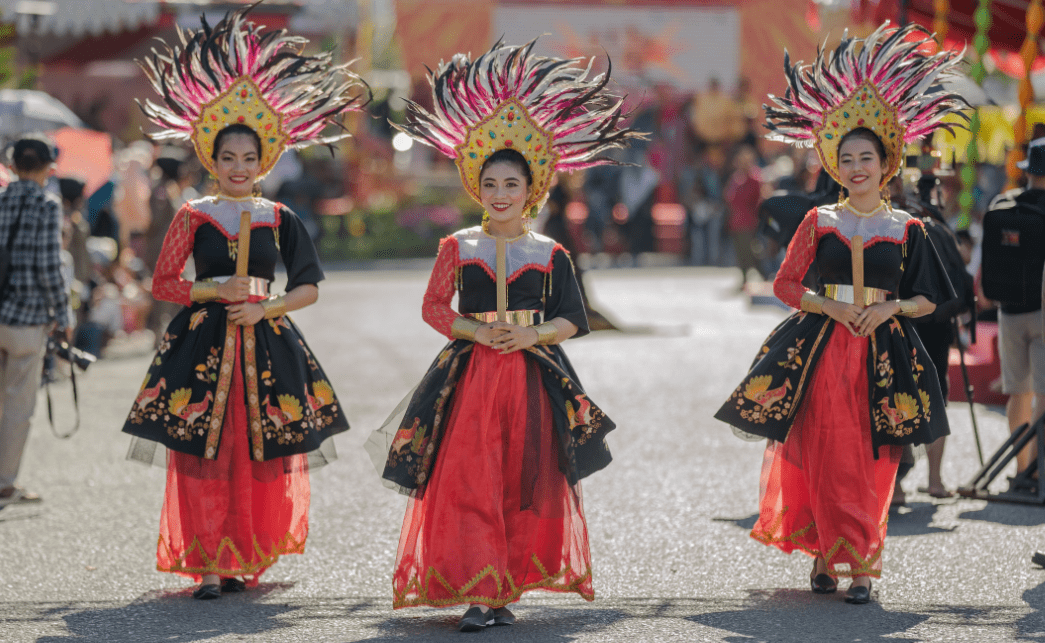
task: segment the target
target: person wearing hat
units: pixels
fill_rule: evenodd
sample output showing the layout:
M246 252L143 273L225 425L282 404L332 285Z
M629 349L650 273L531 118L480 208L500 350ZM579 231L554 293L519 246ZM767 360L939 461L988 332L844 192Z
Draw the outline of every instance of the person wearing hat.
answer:
M16 142L13 148L13 166L18 178L0 193L0 246L8 251L6 282L0 283L0 507L15 503L40 502L40 497L15 484L34 412L44 350L49 332L54 328L68 336L70 327L67 285L61 271L61 241L62 209L57 197L44 193L44 187L54 170L55 151L44 138L26 137Z
M1006 415L1010 431L1014 431L1024 424L1032 421L1045 412L1045 337L1040 321L1042 302L1040 296L1023 303L1001 303L998 318L999 331L998 336L1003 392L1009 396L1006 406ZM1016 164L1027 176L1027 189L1013 197L1014 205L1025 204L1045 211L1045 138L1039 138L1031 141L1028 147L1028 158ZM1035 446L1032 442L1017 454L1018 471L1026 469L1032 462ZM1037 293L1041 291L1042 284L1028 284L1027 293Z

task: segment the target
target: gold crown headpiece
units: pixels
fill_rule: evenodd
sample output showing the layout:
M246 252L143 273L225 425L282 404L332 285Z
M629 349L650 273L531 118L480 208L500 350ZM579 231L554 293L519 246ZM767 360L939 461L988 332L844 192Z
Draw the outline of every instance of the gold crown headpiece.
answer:
M941 121L951 113L963 114L969 105L960 95L946 91L939 83L956 75L962 54L944 50L932 56L922 53L925 47L936 47L932 37L924 28L913 24L890 30L887 22L865 39L844 38L835 50L819 49L814 65L792 64L786 51L784 64L788 87L784 97L768 96L778 107L764 106L770 139L816 148L825 171L841 184L838 169L838 148L842 139L853 130L865 128L877 135L886 151L887 170L882 177L883 186L901 169L906 143L923 138L940 127L952 132L952 125Z
M536 40L518 48L498 44L474 61L460 53L430 73L429 80L434 92L432 113L408 100L406 124L396 129L456 160L464 188L480 203L480 175L483 164L496 151L507 148L516 150L526 159L534 181L524 210L532 216L550 189L553 174L560 169L569 171L617 162L600 154L646 135L621 126L624 100L605 91L611 71L590 78L593 58L585 68L578 65L583 59L568 60L532 55Z
M330 124L341 126L333 117L362 108L364 95L365 83L344 65L333 65L330 52L308 57L301 53L308 40L288 35L285 30L262 32L262 28L244 19L254 5L227 14L213 29L201 15L201 29L180 33L181 46L153 52L145 61L138 61L165 105L146 101L141 107L147 117L165 130L149 136L155 140L191 140L204 167L214 172L214 141L223 128L237 124L245 125L257 133L261 142L260 177L268 173L286 148L301 148L316 144L330 145L348 136L345 130L325 137L322 132Z

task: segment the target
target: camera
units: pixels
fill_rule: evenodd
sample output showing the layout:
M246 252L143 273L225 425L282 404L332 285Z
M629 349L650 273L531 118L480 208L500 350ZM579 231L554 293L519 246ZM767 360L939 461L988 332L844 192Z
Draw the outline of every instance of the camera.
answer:
M91 354L71 346L63 340L59 340L53 337L49 337L47 343L47 358L56 357L68 362L85 371L97 358Z

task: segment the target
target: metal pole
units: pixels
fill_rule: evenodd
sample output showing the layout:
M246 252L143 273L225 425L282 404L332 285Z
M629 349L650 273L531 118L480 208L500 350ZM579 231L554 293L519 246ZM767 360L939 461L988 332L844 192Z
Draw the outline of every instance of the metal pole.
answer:
M905 26L908 22L908 10L909 0L899 0L898 16L897 20L900 27Z

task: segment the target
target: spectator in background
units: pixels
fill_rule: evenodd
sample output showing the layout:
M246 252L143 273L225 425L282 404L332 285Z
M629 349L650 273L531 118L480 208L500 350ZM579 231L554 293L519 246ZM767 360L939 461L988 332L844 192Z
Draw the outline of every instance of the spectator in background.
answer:
M749 270L753 268L759 271L754 250L755 234L758 224L758 207L762 199L762 185L760 171L756 164L756 154L752 148L745 146L739 149L734 159L734 170L729 179L725 192L725 198L728 210L728 228L735 252L737 264L743 274L739 288L742 289L747 283Z
M90 235L90 228L82 214L84 203L84 194L85 184L79 180L64 177L59 179L59 188L62 199L62 205L65 218L71 229L71 235L68 249L73 258L74 274L75 279L83 284L87 284L90 280L92 275L90 258L87 249L87 239Z
M719 79L712 77L709 82L707 91L699 94L692 106L689 116L692 130L707 145L727 153L743 133L744 125L743 111L729 94L722 91Z
M9 280L0 293L0 396L0 494L0 507L15 503L40 502L40 496L15 485L35 406L47 336L53 327L68 337L70 333L69 303L66 284L61 272L61 206L56 197L45 194L44 187L53 173L55 154L50 144L42 138L25 138L16 142L13 149L13 163L18 179L0 193L0 244L14 248L9 267Z
M721 253L721 237L725 216L725 207L722 200L722 188L718 174L708 162L707 154L701 154L697 162L681 171L679 183L680 198L689 215L690 245L690 264L700 266L705 265L714 266L719 265Z
M1041 323L1041 296L1025 305L1001 304L998 316L998 342L1001 364L1003 392L1010 396L1006 406L1006 415L1011 432L1039 417L1045 410L1045 338ZM1030 142L1028 159L1017 164L1028 175L1028 188L1014 197L1015 203L1026 203L1045 210L1045 138ZM1018 471L1023 471L1031 464L1037 446L1032 442L1017 454ZM1042 284L1030 285L1027 292L1041 292Z

